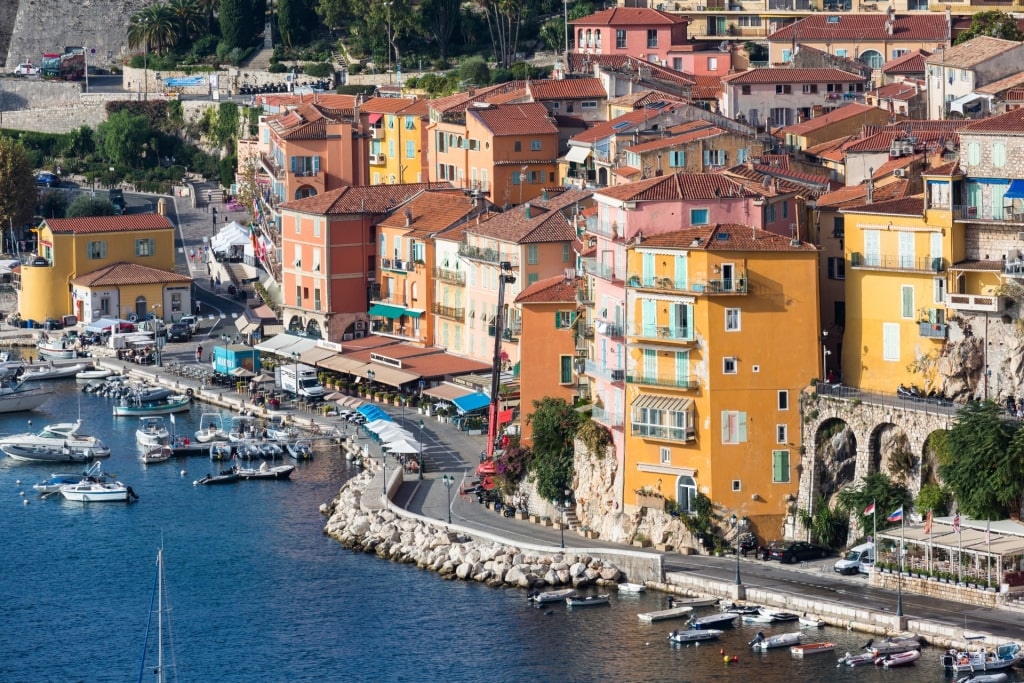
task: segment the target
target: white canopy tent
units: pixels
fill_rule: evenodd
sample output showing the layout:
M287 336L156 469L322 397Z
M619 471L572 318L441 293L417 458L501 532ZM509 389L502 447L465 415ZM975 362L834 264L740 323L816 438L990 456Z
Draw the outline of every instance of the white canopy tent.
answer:
M251 241L249 229L234 221L224 226L211 240L211 248L215 252L222 252L227 251L233 246L239 246L249 244Z
M368 422L363 425L366 429L376 434L391 427L397 427L396 423L390 420L380 419Z
M401 440L413 440L414 438L412 434L405 430L397 427L396 428L382 431L377 434L380 439L385 442L389 442Z
M422 447L416 442L411 442L403 440L384 445L382 448L394 454L416 454L420 452Z

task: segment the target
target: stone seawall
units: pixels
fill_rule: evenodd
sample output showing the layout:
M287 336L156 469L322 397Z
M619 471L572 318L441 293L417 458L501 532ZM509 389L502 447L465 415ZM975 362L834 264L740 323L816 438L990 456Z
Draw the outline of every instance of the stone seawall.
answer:
M85 125L94 128L107 119L105 104L92 104L55 108L0 112L0 128L48 133L66 133Z
M403 517L391 508L378 509L362 505L362 496L374 478L373 472L365 472L348 481L331 504L321 506L321 512L328 517L324 532L346 547L437 572L446 578L477 581L492 586L512 586L527 589L542 589L555 586L583 587L618 584L624 574L609 562L589 554L567 551L545 553L531 552L490 540L479 540L442 523Z

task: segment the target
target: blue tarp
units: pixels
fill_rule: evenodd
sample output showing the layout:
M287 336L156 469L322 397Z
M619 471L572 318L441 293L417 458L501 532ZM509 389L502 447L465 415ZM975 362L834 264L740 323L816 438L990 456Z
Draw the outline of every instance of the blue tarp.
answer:
M490 398L482 393L473 393L457 398L452 401L455 406L462 412L470 412L484 408L490 404Z
M165 86L174 87L199 86L205 84L206 80L204 76L194 76L192 77L164 78L163 82Z
M374 420L381 419L393 421L389 415L377 406L367 404L357 408L357 412L363 415L370 423Z

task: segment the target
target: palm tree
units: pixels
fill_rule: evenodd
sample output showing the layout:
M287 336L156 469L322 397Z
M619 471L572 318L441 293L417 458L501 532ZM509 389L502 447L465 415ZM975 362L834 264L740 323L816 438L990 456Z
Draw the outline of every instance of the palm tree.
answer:
M139 11L130 18L127 35L130 48L144 47L147 51L151 47L155 48L158 54L165 47L173 45L177 36L175 16L169 7L165 3L151 6Z
M173 16L177 27L177 39L174 44L181 44L200 34L204 26L204 12L196 0L169 0L166 6Z

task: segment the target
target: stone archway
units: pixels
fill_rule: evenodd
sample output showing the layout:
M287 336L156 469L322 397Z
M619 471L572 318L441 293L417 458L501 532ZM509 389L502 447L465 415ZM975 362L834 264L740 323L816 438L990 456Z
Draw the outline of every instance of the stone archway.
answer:
M895 482L901 483L910 488L919 488L920 460L907 435L902 426L883 421L872 429L868 444L868 453L869 459L868 472L878 472L886 474Z
M814 438L814 447L816 455L813 459L815 498L820 496L829 502L844 486L854 483L857 473L857 438L849 424L838 418L830 418L820 424Z
M307 337L319 339L322 338L322 329L318 321L310 319L305 327L305 333Z
M288 332L301 334L305 331L305 326L302 316L296 315L289 320L288 327Z
M944 432L940 430L929 433L925 439L921 450L920 459L920 470L919 485L923 486L930 483L939 484L940 482L938 471L939 465L937 451L935 447L935 439Z

